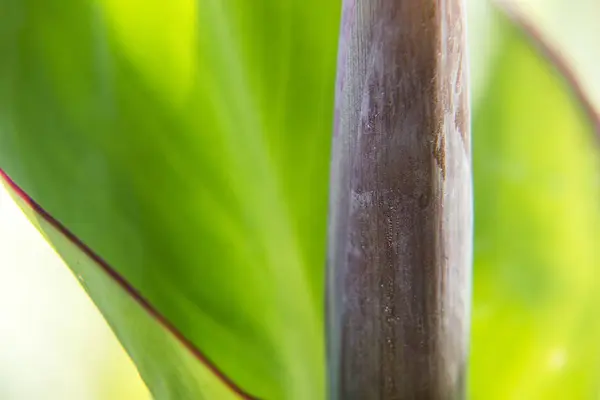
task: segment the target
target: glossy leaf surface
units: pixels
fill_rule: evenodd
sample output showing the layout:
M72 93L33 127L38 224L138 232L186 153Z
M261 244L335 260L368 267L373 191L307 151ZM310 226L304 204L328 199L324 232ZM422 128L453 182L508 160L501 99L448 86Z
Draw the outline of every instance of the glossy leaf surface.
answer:
M172 1L2 0L0 46L0 168L38 204L104 260L217 368L247 394L266 399L318 399L324 396L323 276L329 151L338 24L338 2L176 0ZM161 334L147 341L145 329L122 322L140 313L123 294L106 297L117 290L94 275L85 261L47 225L39 224L76 274L84 276L88 290L133 357L152 392L159 398L180 398L178 379L192 374L172 353L170 340ZM200 387L191 389L190 398L212 397ZM141 356L151 340L156 357Z

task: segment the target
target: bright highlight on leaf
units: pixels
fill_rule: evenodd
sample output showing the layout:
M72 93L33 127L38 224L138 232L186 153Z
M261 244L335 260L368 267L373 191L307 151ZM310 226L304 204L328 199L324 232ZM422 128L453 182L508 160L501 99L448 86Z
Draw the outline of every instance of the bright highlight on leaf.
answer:
M143 75L149 85L168 101L172 102L174 106L180 106L188 100L195 82L199 60L196 49L199 31L198 22L199 2L192 0L171 0L166 7L164 0L130 0L126 1L114 0L100 0L96 6L104 22L102 29L117 43L138 72ZM110 53L103 56L110 57Z

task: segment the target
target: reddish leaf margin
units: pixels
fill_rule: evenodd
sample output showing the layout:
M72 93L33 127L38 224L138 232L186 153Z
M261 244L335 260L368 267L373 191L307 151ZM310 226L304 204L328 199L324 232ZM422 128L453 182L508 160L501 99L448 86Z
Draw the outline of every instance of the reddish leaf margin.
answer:
M224 385L241 398L245 400L258 400L258 398L253 396L240 387L228 377L189 340L162 314L130 283L113 268L109 263L96 253L73 233L49 213L19 186L0 168L0 177L16 195L24 201L33 211L47 222L92 260L118 285L128 294L152 317L164 328L170 333L201 363L217 377Z

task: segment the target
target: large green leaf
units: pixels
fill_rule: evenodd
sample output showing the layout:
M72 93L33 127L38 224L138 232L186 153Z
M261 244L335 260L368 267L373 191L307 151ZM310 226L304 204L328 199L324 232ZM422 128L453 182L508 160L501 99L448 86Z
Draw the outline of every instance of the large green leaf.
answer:
M323 273L329 151L338 24L338 1L246 0L0 0L0 168L43 209L96 254L187 341L203 356L193 361L155 320L148 321L132 298L92 267L94 262L45 219L38 224L75 273L83 277L87 289L135 361L154 396L162 398L215 398L213 390L223 390L201 360L219 370L246 394L266 399L315 399L324 398ZM207 384L190 384L205 374Z
M600 294L598 290L600 261L600 170L595 121L561 75L523 33L504 18L496 15L497 49L487 89L476 104L474 124L473 153L475 188L475 243L474 300L470 373L470 390L473 399L594 399L598 397L600 370Z

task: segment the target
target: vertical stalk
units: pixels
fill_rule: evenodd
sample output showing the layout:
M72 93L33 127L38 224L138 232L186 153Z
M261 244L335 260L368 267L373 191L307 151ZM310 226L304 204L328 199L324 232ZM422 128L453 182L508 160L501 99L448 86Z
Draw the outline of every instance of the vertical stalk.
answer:
M343 0L343 10L336 95L336 116L333 146L329 224L328 273L328 350L330 399L459 399L464 397L468 341L472 247L472 200L470 162L470 133L464 7L463 0Z

